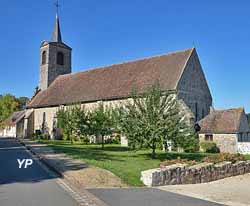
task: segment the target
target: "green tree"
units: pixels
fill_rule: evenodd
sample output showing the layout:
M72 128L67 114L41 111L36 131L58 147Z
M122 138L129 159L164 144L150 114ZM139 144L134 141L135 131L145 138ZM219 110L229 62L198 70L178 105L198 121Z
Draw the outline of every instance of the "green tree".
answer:
M101 137L102 147L103 149L104 147L104 137L113 133L114 129L114 124L112 114L112 109L105 107L104 106L102 103L100 103L97 108L90 113L89 118L89 129L90 127L89 133L90 135L94 135L97 137L95 138Z
M70 140L72 144L74 139L81 139L85 137L85 136L89 134L89 121L88 112L85 111L84 107L81 107L81 105L75 104L76 105L71 105L66 107L60 108L57 112L57 127L61 129L64 138Z
M72 132L74 137L75 135L75 138L84 139L89 133L90 124L89 117L89 112L86 111L84 107L83 108L80 104L78 105L74 105L71 110L71 116L73 129Z
M120 109L120 116L119 120L121 132L125 134L128 140L132 142L132 148L145 146L152 149L152 158L155 158L157 145L163 146L166 142L170 140L177 146L183 146L183 140L190 137L186 134L187 130L187 125L183 123L180 113L177 101L175 97L175 93L171 92L163 93L161 92L159 84L155 83L152 87L148 88L145 92L140 95L133 91L132 99L133 101L126 104L125 107Z
M21 110L25 109L26 106L29 101L29 98L27 97L20 97L18 98L17 99L17 100L19 104L19 110Z
M66 107L60 108L57 112L57 127L60 128L62 133L63 137L64 138L71 141L72 144L73 142L73 135L74 125L72 117L72 106L68 106Z
M6 120L13 112L17 111L19 107L19 103L17 99L13 95L9 94L4 95L0 96L0 127L3 127L4 125L4 120Z

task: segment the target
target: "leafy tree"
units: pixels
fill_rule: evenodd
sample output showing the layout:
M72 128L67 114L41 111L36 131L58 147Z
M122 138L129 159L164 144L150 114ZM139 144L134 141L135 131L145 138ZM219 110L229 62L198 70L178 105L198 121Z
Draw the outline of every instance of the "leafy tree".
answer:
M71 140L71 143L73 143L73 139L82 138L89 134L89 125L88 114L85 110L83 106L82 108L81 105L71 105L66 107L60 108L57 112L57 127L61 129L64 138Z
M20 97L18 98L17 99L17 100L19 104L19 110L21 110L25 109L25 107L29 101L29 98L27 97Z
M134 91L132 97L133 101L126 104L125 107L120 109L120 116L119 121L121 132L123 132L131 143L130 144L133 148L138 147L144 146L152 149L152 157L154 158L156 154L156 149L159 144L161 146L169 140L173 141L176 146L183 146L188 147L183 142L185 138L189 138L187 131L187 125L183 123L180 113L177 101L173 92L165 93L161 92L159 84L154 84L153 86L147 89L147 91L139 95Z
M60 108L57 112L57 127L61 129L62 133L64 138L70 140L72 144L73 142L73 132L74 128L72 116L72 106L68 106L68 108Z
M124 108L123 107L116 110L114 110L114 112L116 123L116 130L121 132L121 133L125 135L128 140L129 145L133 150L137 150L142 148L144 143L143 138L143 134L142 130L139 130L140 126L134 111L136 109L133 105L129 104Z
M3 127L4 125L4 120L6 120L13 112L17 111L19 107L19 103L17 99L13 95L9 94L4 95L0 96L0 127Z
M100 103L97 108L90 113L89 120L90 125L89 126L90 129L89 132L90 135L94 135L97 137L95 138L101 137L102 144L102 148L104 148L104 137L113 133L113 128L114 130L113 124L112 111L111 109L106 107L106 109L102 103Z
M90 124L89 119L89 114L85 109L85 108L80 105L76 105L72 107L71 111L71 115L73 130L72 129L73 136L75 136L77 138L84 139L89 133Z

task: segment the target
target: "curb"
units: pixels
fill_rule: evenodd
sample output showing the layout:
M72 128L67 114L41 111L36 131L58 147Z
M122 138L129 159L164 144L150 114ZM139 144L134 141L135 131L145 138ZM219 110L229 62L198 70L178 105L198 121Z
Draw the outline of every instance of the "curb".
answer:
M66 176L68 175L63 175L63 173L55 167L49 163L49 161L45 158L35 152L32 148L32 146L29 146L27 145L19 139L16 139L16 141L17 141L22 145L37 158L43 164L50 170L58 175L59 178L63 178L66 183L68 183L70 186L70 179ZM78 190L79 192L79 194L84 197L86 197L86 196L91 199L91 203L93 200L93 203L89 204L90 203L86 203L86 205L101 206L108 206L108 205L94 195L90 193L86 190L84 194L79 188L75 188L77 192ZM82 205L81 202L78 204ZM78 199L75 200L78 201ZM70 191L71 193L71 188ZM74 186L73 187L74 189Z
M35 156L47 167L52 171L57 174L60 178L64 178L64 175L55 167L50 164L47 159L38 154L33 150L31 146L28 146L23 142L19 139L16 140L22 145Z

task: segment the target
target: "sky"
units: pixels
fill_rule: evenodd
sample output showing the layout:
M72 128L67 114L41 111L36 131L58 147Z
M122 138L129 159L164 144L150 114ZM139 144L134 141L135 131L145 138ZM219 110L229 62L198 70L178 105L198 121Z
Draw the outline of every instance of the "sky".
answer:
M59 16L63 41L73 48L72 59L72 66L73 72L83 71L87 69L166 53L193 47L196 48L205 74L212 94L214 107L218 109L237 107L244 107L246 112L250 112L250 26L250 0L209 0L205 1L197 0L85 0L60 0ZM0 94L10 93L18 96L26 96L31 97L35 88L38 84L39 78L39 50L42 40L51 40L56 11L53 0L0 0L0 46Z

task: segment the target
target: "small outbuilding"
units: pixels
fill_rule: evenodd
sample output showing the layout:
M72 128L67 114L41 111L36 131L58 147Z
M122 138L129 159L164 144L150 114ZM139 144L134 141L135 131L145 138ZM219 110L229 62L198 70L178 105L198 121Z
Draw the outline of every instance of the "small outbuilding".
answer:
M199 138L200 142L205 141L212 141L216 143L221 152L226 153L239 153L246 154L250 153L250 129L248 119L243 108L233 108L235 109L219 110L215 110L211 111L211 113L201 120L199 122L200 129L199 134Z
M3 137L17 137L20 132L20 129L23 127L18 123L24 118L25 114L25 111L20 111L12 113L12 114L9 118L5 120L4 125L5 125L3 129L0 130L0 136Z

